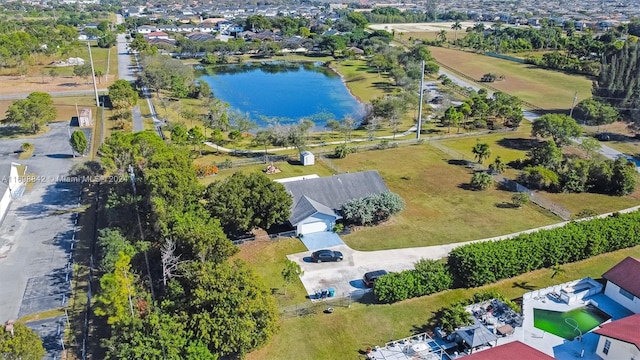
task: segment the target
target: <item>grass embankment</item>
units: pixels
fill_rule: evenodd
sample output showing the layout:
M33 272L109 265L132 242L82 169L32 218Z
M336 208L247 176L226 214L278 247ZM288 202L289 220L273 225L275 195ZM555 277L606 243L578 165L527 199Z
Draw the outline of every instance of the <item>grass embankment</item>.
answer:
M390 340L409 336L413 333L424 330L430 323L435 312L442 307L447 306L456 301L469 298L476 292L487 290L494 290L513 300L527 292L588 276L597 279L607 270L627 256L640 256L640 246L605 254L579 262L563 265L564 272L551 279L552 269L542 269L480 288L451 290L390 305L378 305L352 304L351 308L336 308L332 315L321 314L289 319L282 319L279 333L263 348L250 354L247 360L262 359L316 359L357 358L366 347L383 344Z
M454 69L474 79L479 80L485 74L490 72L505 76L505 80L495 82L490 84L492 87L518 97L543 109L551 111L568 111L572 104L573 98L576 91L580 101L591 96L592 81L585 76L565 74L561 72L544 69L528 64L523 64L459 50L437 47L430 47L431 53L437 61Z

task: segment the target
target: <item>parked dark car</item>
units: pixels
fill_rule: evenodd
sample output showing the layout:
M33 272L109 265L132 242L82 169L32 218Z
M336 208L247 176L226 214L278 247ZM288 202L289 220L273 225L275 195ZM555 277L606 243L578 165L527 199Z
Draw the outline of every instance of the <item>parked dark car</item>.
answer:
M312 253L311 260L317 263L323 262L338 261L342 261L343 259L343 255L342 253L338 251L326 250L319 250L317 251Z
M611 138L610 134L606 133L600 133L596 136L599 141L610 141L611 139Z
M372 287L377 279L384 275L388 274L389 273L385 270L375 270L377 271L373 271L365 273L363 278L364 282L367 287Z

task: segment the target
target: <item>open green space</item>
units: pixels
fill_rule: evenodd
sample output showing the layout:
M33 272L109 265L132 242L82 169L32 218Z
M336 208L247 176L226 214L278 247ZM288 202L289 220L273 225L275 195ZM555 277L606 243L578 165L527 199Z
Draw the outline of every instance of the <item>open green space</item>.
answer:
M597 256L583 261L561 266L565 271L552 278L552 269L543 269L479 288L451 290L428 296L412 299L389 305L352 304L350 308L336 307L333 314L320 314L288 319L281 319L279 333L264 347L248 355L247 360L268 359L315 359L320 360L357 358L365 348L384 344L389 340L401 338L437 325L431 322L435 312L453 302L472 297L474 293L487 290L497 291L510 299L520 298L524 293L588 276L597 279L610 268L627 256L640 256L640 246Z
M264 280L269 288L271 288L279 307L281 307L304 302L307 293L301 282L297 280L286 286L281 273L285 265L286 255L302 252L307 250L303 243L297 238L283 238L279 240L257 240L253 242L248 242L239 246L240 251L236 257L243 260L252 265Z
M640 188L633 193L625 196L615 196L603 194L591 193L556 193L540 192L543 196L555 202L568 209L571 213L575 215L581 212L587 211L591 213L599 214L616 211L640 205Z
M269 178L274 179L278 179L315 174L322 177L332 175L336 172L333 171L321 161L317 159L316 160L315 164L310 166L304 166L287 162L278 162L274 164L281 172L269 175ZM260 163L258 164L247 165L236 168L233 167L229 169L220 169L217 175L212 176L200 179L200 182L205 185L226 178L239 171L247 173L262 172L269 164ZM214 165L219 163L219 161L209 161L207 156L194 160L194 163L202 165ZM226 157L233 162L234 158Z
M505 205L511 202L512 193L492 188L485 191L466 190L473 171L464 166L450 163L451 158L428 144L423 144L379 151L371 151L354 154L334 162L341 170L352 172L370 170L378 170L391 191L398 193L406 201L406 209L386 223L373 227L358 228L351 234L344 237L345 242L354 249L363 250L373 250L427 246L474 240L506 234L559 222L558 218L533 205L528 205L518 210Z
M478 81L483 75L489 72L505 76L505 80L493 82L489 85L499 90L518 97L527 102L546 110L555 110L568 111L571 107L574 96L577 92L578 101L590 97L592 84L591 80L584 76L567 74L561 72L543 69L529 64L524 64L490 57L470 52L440 47L430 47L431 53L437 61L458 71Z

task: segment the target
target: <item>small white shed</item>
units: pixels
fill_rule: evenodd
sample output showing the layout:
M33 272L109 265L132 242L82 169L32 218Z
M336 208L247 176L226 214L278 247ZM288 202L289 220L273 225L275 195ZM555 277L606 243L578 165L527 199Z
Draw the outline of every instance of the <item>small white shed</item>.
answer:
M314 156L311 152L307 151L304 151L300 153L300 161L303 166L305 166L314 165L315 161L315 157Z

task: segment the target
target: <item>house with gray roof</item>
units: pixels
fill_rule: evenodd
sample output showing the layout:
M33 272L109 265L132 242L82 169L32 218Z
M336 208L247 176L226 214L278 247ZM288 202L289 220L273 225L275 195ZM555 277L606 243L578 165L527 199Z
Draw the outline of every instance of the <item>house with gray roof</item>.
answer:
M337 220L342 218L338 210L348 201L390 191L377 171L373 171L350 173L318 178L308 178L292 181L281 181L286 190L290 193L293 199L289 223L296 228L297 235L326 231L332 231Z

